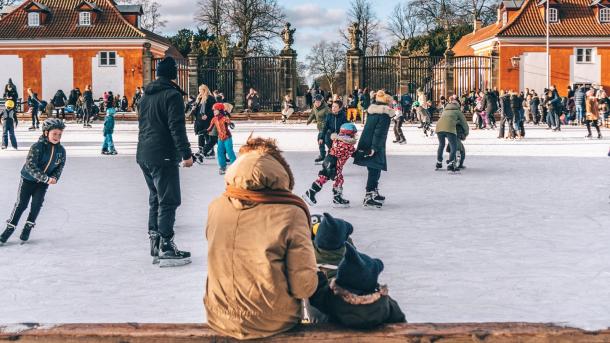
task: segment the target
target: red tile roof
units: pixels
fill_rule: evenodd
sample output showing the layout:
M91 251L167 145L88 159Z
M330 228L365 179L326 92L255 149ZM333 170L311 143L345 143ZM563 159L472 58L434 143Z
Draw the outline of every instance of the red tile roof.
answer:
M470 46L476 43L483 41L493 37L498 33L501 28L495 23L480 29L473 33L468 34L464 36L454 45L452 49L456 56L470 56L474 55L474 51Z
M97 21L92 26L78 26L78 13L75 9L83 0L37 0L49 8L50 14L45 24L38 27L28 27L27 22L27 14L23 9L32 2L27 0L20 6L0 20L0 40L54 39L72 39L85 38L94 39L98 38L119 39L127 39L148 38L170 46L168 40L145 30L138 29L123 18L113 1L109 0L97 0L96 5L102 11Z

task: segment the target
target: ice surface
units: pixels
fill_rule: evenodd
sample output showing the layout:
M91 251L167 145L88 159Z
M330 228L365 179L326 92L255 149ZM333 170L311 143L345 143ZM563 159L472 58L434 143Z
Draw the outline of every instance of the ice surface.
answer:
M528 127L526 140L517 142L498 141L493 131L474 131L466 143L468 169L458 176L434 171L436 138L425 138L415 127L406 129L408 146L389 145L389 173L382 173L381 193L389 198L383 210L366 210L359 206L364 194L365 170L350 163L345 170L345 197L355 205L349 209L332 209L330 184L324 189L314 213L330 212L355 224L354 242L362 251L384 260L386 268L381 277L412 322L474 322L507 321L552 322L592 329L610 327L610 205L609 140L584 140L584 128L566 128L560 134ZM215 161L206 160L207 165L181 170L183 202L176 223L177 245L193 253L193 264L168 270L153 266L148 255L147 218L147 189L134 158L138 127L132 123L118 124L115 139L120 156L112 157L99 155L102 137L100 124L88 130L70 124L64 135L69 160L59 185L50 187L42 213L28 245L18 245L18 231L6 246L0 247L0 323L39 322L55 323L80 322L204 322L205 316L202 302L206 273L206 244L204 232L208 203L224 190ZM319 167L312 164L317 152L315 127L301 124L238 123L234 141L240 145L249 134L277 137L295 174L299 195L315 179ZM38 135L19 127L18 136L22 151L0 151L0 218L7 218L15 200L20 170L28 148Z

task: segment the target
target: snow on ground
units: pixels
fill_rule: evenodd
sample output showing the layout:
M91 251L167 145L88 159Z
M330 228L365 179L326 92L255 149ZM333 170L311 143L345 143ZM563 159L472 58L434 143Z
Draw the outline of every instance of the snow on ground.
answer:
M382 173L381 192L389 198L381 211L366 210L359 206L366 178L365 169L349 164L346 168L345 194L355 205L348 210L330 208L330 185L323 191L314 214L327 211L355 224L354 242L362 251L382 259L386 267L381 279L390 285L390 294L399 301L410 322L478 322L503 321L552 322L591 329L610 327L610 248L610 186L610 158L606 157L610 140L584 140L584 128L566 128L559 134L539 128L528 128L527 139L515 143L496 139L494 131L473 131L466 144L468 169L458 176L434 171L436 138L426 138L412 125L406 131L408 146L389 145L389 173ZM138 127L133 123L118 123L115 138L120 155L112 157L98 155L102 138L100 124L89 130L70 125L64 135L69 160L59 185L51 187L30 243L23 246L16 244L18 231L8 245L0 248L0 288L3 294L0 323L37 322L55 323L78 322L204 322L205 315L202 303L206 273L206 244L204 232L208 203L223 191L223 181L214 162L181 171L183 199L176 225L176 244L194 254L191 266L163 270L149 263L147 232L147 189L134 158ZM299 195L313 181L319 168L311 163L317 152L314 126L261 123L237 123L236 144L243 143L249 134L277 137L295 173ZM19 127L18 136L22 151L0 151L0 216L8 216L15 199L20 170L28 148L38 135Z

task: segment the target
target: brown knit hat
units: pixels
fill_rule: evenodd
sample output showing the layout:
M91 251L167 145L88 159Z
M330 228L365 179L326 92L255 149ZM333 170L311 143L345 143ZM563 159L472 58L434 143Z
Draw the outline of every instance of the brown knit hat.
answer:
M387 101L387 97L386 93L382 90L380 90L376 92L375 97L375 101L378 103L388 103Z

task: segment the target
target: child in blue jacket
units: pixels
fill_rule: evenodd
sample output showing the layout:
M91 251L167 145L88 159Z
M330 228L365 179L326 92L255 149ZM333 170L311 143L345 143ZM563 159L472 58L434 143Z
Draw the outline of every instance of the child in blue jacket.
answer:
M116 112L116 108L108 108L106 114L104 125L104 129L103 133L104 137L104 140L101 153L104 155L116 155L117 153L116 149L115 149L112 136L114 131L115 121L114 116Z

